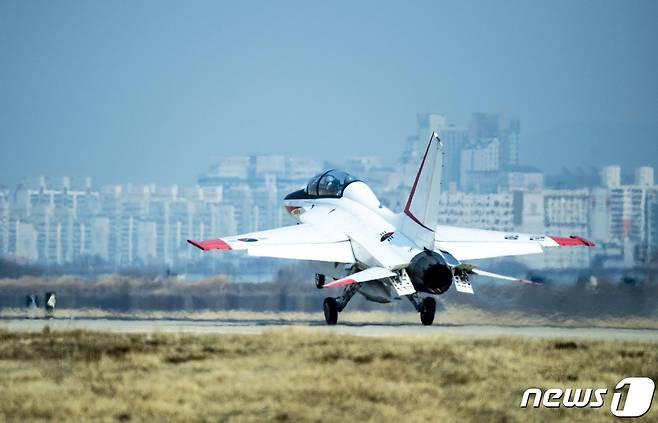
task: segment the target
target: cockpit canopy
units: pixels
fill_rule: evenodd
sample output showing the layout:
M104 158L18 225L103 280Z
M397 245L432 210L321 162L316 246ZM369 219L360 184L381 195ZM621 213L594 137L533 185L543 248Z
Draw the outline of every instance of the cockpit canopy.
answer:
M310 196L327 197L342 197L345 187L352 182L357 181L357 178L343 171L332 169L317 175L312 178L304 190L305 193Z

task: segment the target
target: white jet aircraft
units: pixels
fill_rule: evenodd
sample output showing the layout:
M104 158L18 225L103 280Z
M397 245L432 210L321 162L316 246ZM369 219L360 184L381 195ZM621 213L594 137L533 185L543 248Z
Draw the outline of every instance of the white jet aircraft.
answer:
M325 298L323 308L327 324L336 324L338 315L357 291L369 301L384 303L406 296L418 311L423 325L432 325L437 304L432 296L421 297L420 293L434 295L443 294L454 284L458 291L473 294L469 275L478 275L526 283L534 282L483 271L463 261L498 257L542 253L544 248L563 246L595 246L592 242L577 236L566 237L494 231L439 225L439 197L443 157L443 145L437 134L433 132L421 162L403 211L397 214L382 205L368 185L353 176L338 170L329 170L314 177L305 188L286 195L283 205L298 223L292 226L205 241L187 241L202 250L245 250L250 255L316 261L319 268L316 274L316 287L323 289L343 287L341 296Z

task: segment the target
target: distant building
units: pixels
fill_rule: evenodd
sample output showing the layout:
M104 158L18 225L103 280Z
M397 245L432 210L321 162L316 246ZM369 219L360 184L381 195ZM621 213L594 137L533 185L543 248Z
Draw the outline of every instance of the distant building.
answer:
M284 179L287 179L293 182L299 182L306 181L323 170L321 163L314 159L295 157L288 157L286 160L286 174Z
M548 190L544 191L545 224L546 228L565 228L583 236L587 236L589 229L590 197L589 189L580 189L578 190Z
M272 174L281 177L285 177L287 169L285 156L277 155L256 155L252 157L253 167L253 176L262 176L268 174Z
M654 169L651 167L646 166L635 169L635 185L642 187L654 187L655 184L654 179Z
M620 240L628 239L634 242L641 242L644 236L645 226L646 189L635 186L621 186L616 188L611 189L610 196L611 228L612 236Z
M468 129L452 126L449 126L439 129L439 134L444 146L444 164L442 178L443 190L456 189L461 185L461 157L462 151L468 143Z
M447 120L445 115L436 113L417 114L418 127L416 135L408 138L404 149L400 159L400 164L402 168L402 174L404 180L412 181L417 171L419 165L432 132L436 132L440 134L447 126Z
M513 204L514 208L514 225L515 229L521 232L534 233L540 234L545 232L546 223L545 219L544 196L544 192L533 192L515 191Z
M611 224L611 211L610 190L603 187L593 187L590 192L590 213L589 217L590 235L595 242L608 242L612 239Z
M647 259L650 261L654 261L658 260L658 190L653 190L649 191L647 198L647 222L646 226L647 236Z
M499 173L499 185L498 189L504 191L521 191L534 192L541 191L544 187L544 174L536 168L516 166L514 167Z
M9 247L10 204L7 192L0 192L0 256L7 254Z
M503 114L489 113L473 113L469 129L471 142L480 143L487 143L494 139L498 139L499 145L499 163L500 169L505 169L519 165L520 120L517 118L510 118Z
M14 220L12 223L10 233L10 252L14 257L31 262L35 262L39 259L38 250L38 246L37 242L38 238L38 234L33 224L18 220Z
M211 166L207 173L198 177L199 186L227 186L242 182L254 187L262 184L266 175L275 175L280 186L289 183L299 183L307 180L322 170L321 164L316 160L297 157L287 157L279 155L253 155L249 156L231 156L219 159L216 163Z
M621 186L621 167L617 165L613 165L604 167L601 171L601 179L603 187L610 188L615 188Z
M230 156L220 158L210 169L206 174L199 177L199 185L220 185L223 183L238 181L243 181L247 179L251 170L251 158L248 156Z
M462 150L460 172L461 170L461 188L463 191L480 193L493 193L498 191L498 173L500 170L500 144L498 139L494 138L485 142L470 145Z
M622 185L621 180L621 166L606 166L601 172L603 188L593 188L592 193L592 213L590 223L595 240L621 245L624 264L629 265L633 262L643 262L651 258L653 240L651 236L652 232L654 198L658 189L653 179L653 168L643 167L636 169L634 185Z
M544 190L531 192L515 191L515 227L520 232L565 236L576 235L588 237L589 233L588 219L589 209L589 192L586 188L581 190ZM545 254L519 257L518 260L533 268L582 268L590 265L590 253L587 248L574 248L572 249L552 249L545 252Z
M90 235L90 243L91 247L89 252L92 257L97 257L106 262L110 262L110 219L107 217L94 217L91 222Z
M439 199L441 212L440 219L440 224L506 231L514 230L514 195L510 193L480 194L457 192L442 192Z

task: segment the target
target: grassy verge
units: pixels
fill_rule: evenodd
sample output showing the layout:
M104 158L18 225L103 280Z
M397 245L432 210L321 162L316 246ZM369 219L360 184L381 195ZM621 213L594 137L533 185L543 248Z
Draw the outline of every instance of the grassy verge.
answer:
M607 387L610 392L622 377L643 375L658 381L658 351L653 344L508 338L470 340L445 336L386 338L341 336L300 329L272 329L260 335L120 334L84 332L0 333L0 420L99 420L322 421L514 421L567 419L586 422L609 420L610 393L601 409L519 409L522 391L530 387ZM644 417L648 421L658 418L657 406Z

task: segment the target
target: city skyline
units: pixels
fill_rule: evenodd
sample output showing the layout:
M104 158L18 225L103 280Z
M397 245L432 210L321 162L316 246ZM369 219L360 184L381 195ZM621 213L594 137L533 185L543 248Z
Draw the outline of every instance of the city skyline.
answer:
M237 184L234 176L207 181L209 185L196 187L130 186L106 186L99 189L60 189L49 186L19 188L12 193L0 192L0 256L13 261L59 266L66 265L91 266L103 271L142 266L180 269L195 263L215 269L218 264L234 266L242 262L229 255L224 258L195 256L184 240L191 236L211 237L216 234L254 231L286 224L286 217L278 197L291 189L290 182L276 183L269 173L260 178L252 168ZM602 170L599 181L588 189L546 189L532 179L512 178L514 185L500 184L501 191L480 193L451 190L441 193L439 200L441 224L499 230L512 234L518 231L558 235L576 234L594 239L599 246L595 249L572 249L534 257L521 257L516 261L540 269L572 269L594 265L610 268L629 268L652 260L658 250L658 187L655 183L653 167L638 168L631 184L622 183L620 166L610 166ZM382 192L380 199L389 207L399 210L401 197L410 187L384 186L385 178L372 187ZM399 175L389 174L389 181L399 181Z
M241 262L231 255L220 259L195 256L184 240L192 238L211 238L221 234L246 233L290 224L281 205L282 196L304 185L315 174L324 172L327 164L311 159L279 155L223 156L192 184L118 184L94 186L90 178L74 181L70 178L39 178L31 183L0 190L0 255L8 259L51 266L88 266L108 270L140 266L182 269L190 264L216 270L217 263L236 267ZM386 163L383 157L344 157L337 165L368 182L384 206L400 211L422 157L427 136L434 131L444 132L443 188L438 198L441 224L497 230L512 235L517 232L559 235L576 235L593 239L599 246L595 249L570 249L535 257L521 257L517 262L539 269L574 269L593 265L611 268L627 268L651 261L658 251L658 186L655 182L653 167L636 167L631 178L623 177L622 166L605 166L593 177L564 177L550 182L544 173L519 161L518 151L522 143L520 119L509 115L474 113L468 127L457 127L441 114L418 115L416 133L410 136L395 163Z

